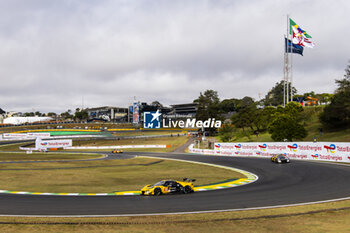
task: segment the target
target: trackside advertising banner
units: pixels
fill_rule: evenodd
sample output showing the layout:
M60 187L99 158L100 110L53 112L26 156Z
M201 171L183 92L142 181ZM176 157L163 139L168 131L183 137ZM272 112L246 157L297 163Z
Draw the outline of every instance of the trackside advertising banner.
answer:
M39 137L36 141L36 149L40 149L57 148L62 148L71 147L72 145L72 141L71 139L61 140L40 140Z
M211 155L215 155L215 151L210 149L202 149L194 148L194 146L192 143L189 147L189 152L192 153L206 154Z
M205 154L211 154L229 156L266 157L270 157L275 154L279 153L282 154L286 154L289 158L294 159L318 160L338 162L350 162L350 143L324 142L319 142L315 143L311 142L280 142L272 143L274 142L268 143L215 143L213 152L207 153ZM190 152L195 153L206 153L200 149L195 149L192 144L192 147L188 148Z
M6 139L33 139L39 137L45 138L49 138L50 137L50 133L5 133L7 134L3 134L3 138Z

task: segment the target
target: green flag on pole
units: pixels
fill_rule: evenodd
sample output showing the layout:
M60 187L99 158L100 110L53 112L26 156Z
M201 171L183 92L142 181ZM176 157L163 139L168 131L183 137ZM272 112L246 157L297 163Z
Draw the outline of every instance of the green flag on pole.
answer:
M289 18L290 24L290 29L289 33L292 34L293 32L292 26L293 27L294 27L300 31L298 32L300 32L307 38L312 38L308 33L307 35L306 31L302 30L299 25L294 22L291 18Z

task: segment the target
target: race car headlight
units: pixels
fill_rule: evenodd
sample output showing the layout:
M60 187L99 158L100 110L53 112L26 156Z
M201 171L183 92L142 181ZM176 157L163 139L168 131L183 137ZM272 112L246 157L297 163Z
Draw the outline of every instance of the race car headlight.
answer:
M149 194L149 191L146 191L146 194Z

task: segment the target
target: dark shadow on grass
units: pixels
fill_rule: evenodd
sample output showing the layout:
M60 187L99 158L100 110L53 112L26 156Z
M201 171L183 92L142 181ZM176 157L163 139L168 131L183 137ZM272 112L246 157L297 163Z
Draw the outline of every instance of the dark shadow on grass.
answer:
M164 162L164 160L159 160L154 162L148 163L138 164L134 164L116 165L96 166L88 166L70 167L63 167L49 168L45 168L21 169L0 169L0 171L13 171L30 170L56 170L73 169L77 169L94 168L99 168L114 167L118 167L135 166L149 166L161 163L162 162Z

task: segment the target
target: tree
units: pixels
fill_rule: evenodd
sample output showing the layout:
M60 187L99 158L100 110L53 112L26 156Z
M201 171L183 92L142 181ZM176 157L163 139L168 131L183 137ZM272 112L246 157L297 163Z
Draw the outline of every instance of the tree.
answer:
M197 106L196 119L199 120L205 121L209 119L222 120L219 103L220 105L220 100L216 91L212 90L207 90L203 93L205 94L200 93L200 97L192 102L199 104ZM218 130L215 128L206 128L205 130L209 132L210 134L214 134Z
M283 110L283 112L287 114L293 118L294 118L299 121L301 118L301 113L304 110L301 104L297 102L289 102L285 107Z
M289 141L293 141L293 139L302 139L306 137L307 136L307 132L304 127L300 124L291 116L287 114L277 114L272 122L269 127L269 133L271 134L271 138L275 141L282 141L286 139Z
M200 93L200 96L193 102L198 104L197 108L196 117L198 120L202 120L204 121L210 118L212 118L219 119L220 117L220 107L219 109L220 100L216 91L212 90L207 90L203 93L205 94Z
M52 117L56 117L57 115L57 114L53 112L49 112L48 114L47 112L47 116Z
M263 101L266 107L267 106L276 106L281 105L283 104L284 86L284 81L280 81L279 83L276 83L274 87L268 92ZM297 92L297 91L295 87L290 88L291 87L291 83L288 83L289 86L289 97L292 91L293 95L294 96ZM287 87L285 91L287 92Z
M163 107L163 105L158 101L154 101L150 104L153 106L157 107L157 109L159 109Z
M271 138L276 141L283 141L285 138L289 141L293 141L293 139L302 139L307 136L307 132L304 127L300 122L302 117L301 114L303 111L301 104L297 102L289 102L284 109L282 106L277 108L275 113L273 119L268 128L268 132L271 134Z
M312 97L315 98L316 97L316 93L315 95L314 91L312 91L310 92L304 93L303 96L304 98L308 97Z
M272 121L275 113L276 113L276 108L271 106L268 106L262 109L257 109L257 111L258 111L254 120L254 125L256 126L257 130L257 132L263 132L267 130L269 125Z
M254 99L248 96L246 96L244 97L238 101L237 106L238 111L241 111L239 110L244 109L250 106L253 106L255 104ZM255 106L256 108L256 105Z
M24 114L25 117L35 116L35 113L33 112L27 112L25 113Z
M333 94L327 93L323 93L319 94L315 94L317 95L315 97L319 100L320 104L326 104L330 103L331 100L333 96Z
M223 113L227 113L236 111L236 108L237 102L240 100L236 99L226 99L222 101L221 101L220 105L220 109Z
M232 123L238 128L241 128L244 132L245 128L248 128L252 130L252 131L256 130L254 128L254 123L256 116L257 118L258 111L256 105L253 100L249 97L247 98L245 97L239 102L238 107L238 113L232 116L231 119Z
M336 93L349 91L350 87L350 60L349 63L346 68L345 71L344 79L338 80L336 80L336 82L338 85L338 90L337 88Z
M71 110L68 109L66 112L60 114L62 118L67 119L72 119L73 117L73 115L71 115Z
M228 124L224 124L222 128L218 130L220 131L219 132L218 134L221 140L221 141L226 142L228 142L232 140L235 136L235 127L232 125Z
M344 79L336 80L338 87L334 95L331 99L331 103L325 107L323 112L320 115L320 120L324 127L331 128L350 128L350 61L345 70Z
M81 121L82 120L87 120L88 118L88 112L84 110L79 110L81 109L77 108L75 113L74 118L77 119Z

